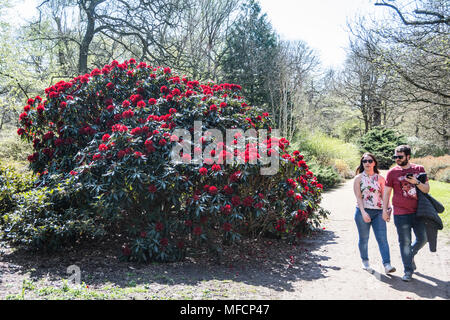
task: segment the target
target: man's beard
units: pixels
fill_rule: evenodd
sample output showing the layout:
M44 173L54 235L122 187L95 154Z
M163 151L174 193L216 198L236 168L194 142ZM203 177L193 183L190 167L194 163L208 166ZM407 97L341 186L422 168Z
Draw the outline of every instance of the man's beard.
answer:
M408 163L408 159L403 160L401 163L398 163L399 166L406 166Z

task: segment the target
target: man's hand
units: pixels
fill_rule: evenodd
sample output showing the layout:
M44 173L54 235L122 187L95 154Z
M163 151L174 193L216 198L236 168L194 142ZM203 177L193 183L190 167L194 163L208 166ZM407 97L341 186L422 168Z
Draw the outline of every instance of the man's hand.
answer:
M416 185L420 182L416 177L412 176L410 178L406 177L405 176L405 180L414 185Z
M390 220L391 208L386 209L388 210L383 210L382 217L383 220L387 222L391 221Z

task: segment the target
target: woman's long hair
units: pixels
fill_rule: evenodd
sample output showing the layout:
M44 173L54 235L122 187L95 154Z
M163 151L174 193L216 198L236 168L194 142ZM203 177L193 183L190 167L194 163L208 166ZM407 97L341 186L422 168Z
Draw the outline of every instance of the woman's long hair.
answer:
M364 172L364 167L362 161L365 158L363 157L369 156L372 158L375 163L374 170L375 173L379 174L378 165L378 163L375 157L372 153L367 153L369 152L365 153L361 157L359 166L356 170L356 175L360 174L360 173Z

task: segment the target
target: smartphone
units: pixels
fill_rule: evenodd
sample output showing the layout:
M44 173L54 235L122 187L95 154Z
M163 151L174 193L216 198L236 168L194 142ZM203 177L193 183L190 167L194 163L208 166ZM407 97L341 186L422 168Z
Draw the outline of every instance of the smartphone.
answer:
M412 178L413 176L413 174L412 173L408 173L407 175L406 173L406 178Z

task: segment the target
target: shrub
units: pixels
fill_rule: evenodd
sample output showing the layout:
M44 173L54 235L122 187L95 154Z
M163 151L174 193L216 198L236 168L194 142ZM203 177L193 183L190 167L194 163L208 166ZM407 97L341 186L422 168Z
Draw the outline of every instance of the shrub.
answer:
M27 158L25 157L32 151L32 147L27 143L18 139L17 135L14 130L10 132L16 136L14 136L7 134L0 140L0 159L16 161L22 161Z
M405 144L406 140L404 136L399 134L395 130L381 127L375 127L369 131L360 139L359 144L362 152L369 152L375 155L377 159L378 163L378 167L381 169L388 169L393 162L392 157L395 149L398 145Z
M102 223L95 221L96 217L86 198L82 186L70 184L67 180L65 183L60 183L51 188L46 187L33 189L15 195L16 201L15 209L2 215L2 225L4 232L4 239L13 244L27 246L28 248L41 249L45 251L61 249L85 238L91 239L101 237L105 232Z
M411 159L411 162L417 164L424 166L426 172L429 179L431 179L449 183L450 181L450 155L446 155L444 156L436 157L428 156L421 158L415 158Z
M283 138L269 136L264 143L281 164L275 175L260 175L262 164L255 140L247 139L244 150L234 150L205 135L189 142L189 137L174 135L174 129L185 129L192 133L195 120L202 120L201 134L212 128L224 133L226 129L266 129L270 135L272 120L256 106L249 106L240 95L240 86L232 84L204 84L173 74L169 68L152 67L142 62L138 64L132 59L121 64L115 61L101 70L95 69L89 74L80 76L68 82L62 81L46 89L46 100L38 97L29 100L20 117L21 128L17 132L24 140L33 143L34 153L28 156L31 169L38 174L37 188L45 189L46 198L64 180L67 187L57 192L57 197L45 205L59 221L41 220L46 232L40 241L25 241L38 246L58 247L63 240L73 240L80 225L72 229L65 228L66 223L80 213L87 231L92 233L95 225L106 236L116 233L124 234L130 239L122 248L124 259L144 261L174 261L183 258L187 249L206 246L218 254L222 245L231 243L245 237L255 237L268 232L291 241L295 238L316 228L328 213L319 207L322 191L322 187L299 152L287 153L289 142ZM63 210L53 202L61 199L72 187L77 191L71 196L84 201L71 201ZM41 211L26 206L35 206L36 200L29 201L24 195L24 204L19 215L24 218ZM214 148L202 162L190 162L196 155L210 147ZM242 163L220 165L220 160L234 155L238 156ZM183 153L175 149L187 145L193 147L193 151ZM184 158L184 162L172 162L174 154ZM15 238L35 236L18 232ZM236 142L243 137L235 136ZM48 246L50 240L55 244Z
M314 170L316 176L318 181L323 185L324 190L328 190L336 186L340 183L341 183L343 179L334 167L330 166L316 165L312 164L310 169Z
M15 168L9 165L5 165L0 161L0 217L5 213L15 209L16 205L17 205L15 196L19 193L27 191L33 187L33 177L31 172L26 172L22 173L18 172ZM1 218L0 221L1 224Z
M354 170L359 164L360 153L355 145L351 143L346 143L339 139L331 137L319 132L311 133L303 130L294 135L294 141L291 148L301 150L304 155L310 157L315 164L314 171L318 179L324 186L327 189L338 184L345 179L354 178ZM319 174L319 167L321 170Z

